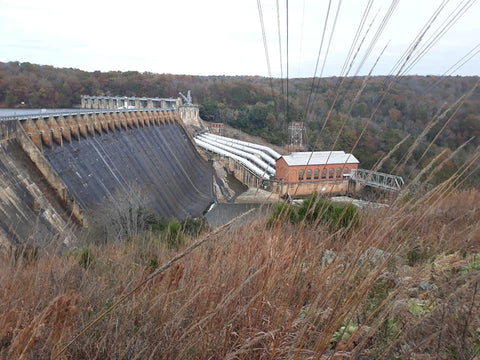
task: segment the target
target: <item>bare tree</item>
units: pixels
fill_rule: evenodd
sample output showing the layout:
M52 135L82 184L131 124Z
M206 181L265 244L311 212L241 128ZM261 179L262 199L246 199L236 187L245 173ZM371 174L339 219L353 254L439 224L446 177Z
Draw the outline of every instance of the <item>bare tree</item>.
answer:
M150 223L155 219L154 213L150 210L147 192L142 187L135 183L131 183L121 189L117 189L112 195L102 201L91 214L91 220L97 240L110 241L114 241L125 238L134 237L145 231Z

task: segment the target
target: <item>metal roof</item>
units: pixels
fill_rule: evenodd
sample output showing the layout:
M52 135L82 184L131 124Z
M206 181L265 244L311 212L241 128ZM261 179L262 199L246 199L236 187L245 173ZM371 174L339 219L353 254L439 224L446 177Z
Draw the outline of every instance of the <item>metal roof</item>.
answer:
M317 152L298 152L294 152L289 155L283 156L283 158L289 166L293 166L306 165L316 165L339 164L344 164L359 163L358 159L354 155L346 153L343 151L319 151Z

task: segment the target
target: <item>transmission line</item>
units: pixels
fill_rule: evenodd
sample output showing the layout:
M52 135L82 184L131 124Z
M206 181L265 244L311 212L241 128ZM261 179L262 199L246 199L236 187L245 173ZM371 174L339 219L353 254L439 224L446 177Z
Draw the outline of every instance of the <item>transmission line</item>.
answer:
M280 13L279 0L276 0L277 23L278 35L279 50L280 68L281 91L282 105L284 112L285 110L285 98L284 100L285 94L284 84L283 73L283 58L282 45L281 30Z
M303 0L302 14L301 27L300 45L299 54L298 65L297 69L297 73L300 73L301 64L303 41L304 27L305 9L305 0Z
M286 64L286 96L287 100L286 105L286 119L288 123L289 109L289 0L286 0Z
M479 43L472 49L454 64L441 75L439 80L437 81L433 84L426 90L427 92L440 83L446 76L450 76L451 75L457 71L473 58L480 53L480 43ZM469 58L468 56L471 54L472 54ZM464 61L462 61L466 58L468 58ZM462 63L459 65L457 64Z
M411 64L405 69L401 75L403 75L413 68L424 56L444 35L452 26L456 24L459 19L463 16L474 3L477 0L467 0L463 6L456 12L455 12L460 5L456 8L444 22L440 25L440 29L437 29L436 33L434 32L427 41L427 43L419 50L419 54L415 56L415 57Z
M278 118L277 102L276 104L273 85L273 81L270 62L268 48L266 35L262 8L261 4L261 0L257 0L257 4L261 28L264 47L265 56L267 64L267 68L269 77L269 81L271 90L272 98L277 116Z
M305 108L305 120L307 120L312 94L315 87L315 81L318 67L319 63L325 35L330 11L331 5L332 0L329 0L328 6L325 18L322 34L321 40L317 57L316 62L315 68L312 80L312 84L307 98L307 102Z

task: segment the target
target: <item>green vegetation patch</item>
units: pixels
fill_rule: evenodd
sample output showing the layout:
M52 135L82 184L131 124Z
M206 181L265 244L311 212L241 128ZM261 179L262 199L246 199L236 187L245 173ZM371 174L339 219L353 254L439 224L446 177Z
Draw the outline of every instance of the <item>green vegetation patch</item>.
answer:
M460 271L461 274L466 274L477 271L480 271L480 260L476 260L478 261L474 261L468 264L463 268Z
M423 316L429 313L433 310L433 305L427 302L417 299L412 299L408 301L407 306L408 311L412 314L416 316Z
M334 204L326 198L320 197L318 193L313 193L306 199L303 202L300 207L295 207L286 203L281 203L274 205L266 226L272 227L277 221L282 223L287 221L293 224L297 224L304 220L306 224L314 225L326 225L330 231L334 232L342 228L355 227L359 225L359 218L358 211L354 205L350 204Z

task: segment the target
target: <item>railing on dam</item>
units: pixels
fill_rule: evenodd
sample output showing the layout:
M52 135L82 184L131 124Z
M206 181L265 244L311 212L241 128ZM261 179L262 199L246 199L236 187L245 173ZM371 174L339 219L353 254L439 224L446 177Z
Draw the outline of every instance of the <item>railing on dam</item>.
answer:
M14 114L0 116L0 121L17 120L25 120L29 118L39 118L41 117L46 118L50 116L59 116L76 115L90 113L103 113L126 112L131 112L154 111L174 111L177 109L169 108L144 108L140 109L44 109L40 111L36 110L20 109L13 110ZM19 111L21 113L16 114L15 111Z

